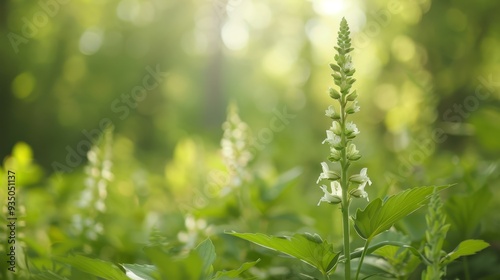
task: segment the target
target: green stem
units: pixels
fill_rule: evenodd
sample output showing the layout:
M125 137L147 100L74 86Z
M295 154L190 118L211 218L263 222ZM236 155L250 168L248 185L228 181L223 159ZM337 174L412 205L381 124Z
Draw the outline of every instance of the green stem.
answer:
M467 259L467 257L463 257L463 262L465 278L466 280L470 280L470 276L469 267Z
M360 258L356 274L356 278L354 279L358 280L359 275L365 255L366 255L370 241L370 239L367 239L365 243L363 251Z
M348 163L346 151L347 144L347 140L345 134L345 121L346 117L344 95L341 99L341 132L342 130L341 139L342 144L341 157L341 182L340 182L342 189L342 207L343 229L343 245L345 261L345 280L350 280L351 279L350 275L351 271L350 264L350 236L349 213L349 205L350 203L348 195L348 180L347 175Z

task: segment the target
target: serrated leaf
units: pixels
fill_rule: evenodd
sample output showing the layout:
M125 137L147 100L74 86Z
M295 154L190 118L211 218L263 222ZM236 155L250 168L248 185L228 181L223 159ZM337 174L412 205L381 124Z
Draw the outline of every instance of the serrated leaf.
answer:
M158 279L158 269L153 265L128 264L121 264L121 266L125 269L126 273L127 276L132 279L154 280Z
M257 260L253 262L247 262L243 264L237 269L236 270L222 271L217 272L213 279L211 280L222 280L231 279L240 276L241 274L257 264L260 260L259 258L258 260Z
M387 198L384 202L379 198L376 199L368 204L363 210L358 209L354 221L354 227L357 233L364 239L371 239L377 235L389 229L393 224L417 210L426 204L432 194L435 187L433 186L429 186L427 187L418 187L406 190ZM438 191L442 190L449 187L449 185L436 187Z
M443 262L446 264L450 263L458 258L463 256L472 255L490 246L486 241L480 240L469 239L469 240L462 241L458 246L443 259Z
M74 256L64 257L55 257L55 259L61 262L68 264L77 269L83 272L102 278L112 280L130 280L121 269L117 266L112 263L104 261L98 259L94 259L86 257L79 255Z
M296 258L316 268L324 274L331 270L335 265L339 256L339 252L334 252L332 244L330 244L319 237L319 235L303 234L296 234L290 237L282 237L270 236L259 233L228 233L230 234L249 241L266 248L277 251Z

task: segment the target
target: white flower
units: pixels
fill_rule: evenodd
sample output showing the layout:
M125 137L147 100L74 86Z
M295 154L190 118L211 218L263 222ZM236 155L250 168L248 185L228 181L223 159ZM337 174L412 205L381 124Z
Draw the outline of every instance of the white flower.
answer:
M344 65L344 68L349 71L353 69L354 69L352 61L348 60L347 61Z
M328 165L326 162L322 162L321 164L323 172L320 175L316 182L317 183L319 183L320 180L325 179L332 180L336 180L340 178L340 176L335 172L330 170Z
M335 147L339 147L341 143L341 138L337 135L331 130L326 130L327 137L322 143L322 144L326 143L330 144L330 145Z
M322 185L320 188L323 190L324 194L319 201L317 205L319 206L321 202L326 202L332 204L337 204L342 202L342 190L339 182L338 181L334 181L330 183L331 191L332 192L329 192L326 185Z
M333 118L335 114L335 112L332 105L330 105L326 111L325 109L325 115L328 117Z
M350 192L351 194L352 195L358 198L362 197L363 198L367 198L368 202L369 200L368 195L364 189L365 189L366 184L371 185L372 183L368 176L367 175L367 168L363 168L362 170L361 168L360 174L357 174L353 176L351 176L350 181L355 183L359 183L359 187L355 189Z
M356 135L360 133L356 125L351 121L352 122L347 123L346 126L346 134L349 135Z
M358 101L354 101L354 102L351 108L352 108L354 112L359 112L360 110L360 106L358 105Z

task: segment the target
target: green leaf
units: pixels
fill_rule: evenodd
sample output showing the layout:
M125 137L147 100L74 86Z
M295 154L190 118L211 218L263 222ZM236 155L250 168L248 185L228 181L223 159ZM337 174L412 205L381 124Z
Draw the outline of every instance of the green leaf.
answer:
M364 261L361 270L363 275L367 275L363 279L368 279L375 276L380 276L376 279L384 278L395 279L396 277L394 270L389 263L385 260L381 258L371 257L372 256L367 256ZM352 260L352 267L357 267L359 260Z
M325 274L335 266L339 256L339 252L334 252L332 244L322 240L317 234L295 234L290 237L280 237L270 236L259 233L228 233L230 234L249 241L266 248L277 251L296 258L318 269L321 273Z
M68 264L77 269L86 273L102 278L112 280L130 280L121 269L117 266L112 263L103 261L98 259L94 259L86 257L79 255L74 256L65 257L55 257L55 259L61 262Z
M131 272L132 273L137 276L144 280L154 280L158 279L158 269L153 265L128 264L122 264L120 265L124 268L128 276Z
M486 242L482 240L469 239L469 240L462 241L453 251L446 255L446 257L441 261L446 264L447 264L463 256L472 255L490 246L489 243Z
M376 199L367 205L364 210L358 209L354 221L354 227L357 233L364 239L371 239L377 235L389 229L393 224L417 210L426 204L431 196L435 187L433 186L428 186L426 187L418 187L406 190L387 198L384 202L379 198ZM449 187L449 185L436 187L438 191L442 190Z
M480 227L480 223L483 219L481 218L489 211L491 202L494 196L488 187L484 187L471 194L466 195L462 194L452 195L445 203L445 208L447 215L447 219L451 224L452 231L448 237L453 242L457 243L460 241L477 237Z
M203 275L202 279L210 279L212 275L213 271L213 269L212 265L216 258L215 248L211 240L207 238L201 243L197 246L196 250L198 253L201 259L202 263L202 271Z
M40 273L35 273L31 275L29 279L32 280L69 280L68 278L61 276L52 271L46 270Z
M294 168L287 171L277 178L276 183L271 187L267 187L263 181L261 184L259 200L268 203L275 201L283 192L287 187L291 185L291 182L299 176L302 172L301 168Z
M158 269L160 273L160 279L199 279L203 275L202 270L203 262L198 252L193 251L184 256L171 256L169 253L165 252L161 246L151 246L144 248L145 253L152 262Z
M259 258L258 260L257 260L253 262L247 262L242 265L237 269L236 270L222 271L217 272L213 279L211 280L221 280L232 279L241 275L241 274L257 264L260 260Z

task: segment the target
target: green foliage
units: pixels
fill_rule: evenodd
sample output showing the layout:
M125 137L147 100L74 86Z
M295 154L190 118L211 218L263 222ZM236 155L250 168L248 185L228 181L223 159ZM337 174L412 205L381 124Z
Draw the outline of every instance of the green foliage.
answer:
M257 264L259 260L242 264L238 269L226 271L219 271L214 274L213 264L216 259L215 249L211 240L207 238L197 246L194 250L181 255L172 254L170 245L166 247L158 245L143 248L147 255L154 265L144 264L121 264L122 270L115 264L97 259L90 258L79 255L66 257L56 257L55 260L87 274L106 279L113 280L122 280L135 279L139 278L145 280L179 279L194 280L217 280L244 279L242 275L249 269ZM66 279L66 278L48 271L35 276L39 279L45 279L53 274L53 279ZM72 278L76 277L72 274Z
M427 242L434 237L436 259L451 279L500 279L500 217L495 206L500 204L500 129L499 91L500 23L497 19L500 1L344 1L210 1L201 4L190 1L51 1L0 1L0 29L4 35L0 43L1 78L0 127L0 176L5 187L7 170L16 171L17 274L9 273L2 257L0 280L104 279L51 256L85 256L118 273L133 273L147 279L170 279L170 274L181 279L217 278L281 280L302 278L299 272L316 269L272 254L224 232L260 232L269 236L292 235L296 232L315 232L339 252L337 268L327 276L332 280L345 279L346 270L354 276L356 269L349 269L346 261L360 267L359 278L419 279L432 261L425 254ZM400 220L365 244L358 234L349 234L357 209L365 211L368 195L371 202L412 186L459 184L442 192L445 219L438 213L426 229L424 208ZM342 152L329 145L317 146L331 122L331 132L344 131L345 175L337 161L343 158ZM321 161L331 160L321 183L314 187ZM115 133L104 142L104 120L111 120ZM7 234L0 229L0 252L8 252ZM356 121L360 134L345 131L351 120ZM155 80L149 70L159 68L164 79ZM344 204L314 206L323 194L326 202ZM0 205L6 205L6 189L0 190ZM4 231L7 223L4 206L0 219ZM443 242L442 235L445 223L451 225ZM333 83L328 79L328 61L333 72ZM238 110L228 109L227 104L238 104ZM329 120L320 112L331 104L327 111ZM492 246L472 255L488 243ZM91 146L97 157L87 154ZM324 92L329 82L335 88ZM25 39L13 43L12 36Z
M390 267L388 271L398 279L407 279L411 274L421 263L426 261L425 257L415 248L410 245L411 241L409 237L397 231L387 231L374 238L373 243L376 245L371 245L370 248L376 248L373 251L373 256L377 256L384 259ZM367 252L370 253L371 249Z
M94 259L79 255L74 256L64 257L56 257L55 259L60 262L68 264L77 269L94 276L106 279L113 280L126 280L130 279L120 270L120 268L112 263L103 261L102 260Z
M442 260L442 263L445 265L461 257L475 254L480 251L490 246L491 245L482 240L464 240L451 252L446 255Z
M120 265L125 269L127 275L128 274L132 273L135 275L145 280L156 280L155 276L157 276L158 272L157 268L153 265L128 264L124 264Z
M430 263L427 265L427 269L422 273L422 279L440 279L446 275L446 267L441 265L441 259L443 256L442 248L450 225L446 223L446 217L442 211L442 205L439 192L435 189L430 201L426 218L427 229L425 234L426 242L424 249L425 256Z
M229 233L232 235L247 240L256 244L282 253L296 258L312 266L320 271L324 275L330 272L336 265L339 256L339 252L334 252L332 245L326 241L321 239L320 235L307 233L303 234L295 234L289 237L286 236L282 237L270 236L259 233Z
M477 237L480 230L481 219L489 210L489 206L493 198L492 193L487 187L484 187L469 195L457 194L450 197L444 205L448 220L452 226L452 229L456 236L455 240L460 240Z
M429 186L427 187L418 187L409 189L389 197L384 201L378 198L369 203L364 210L358 209L354 221L354 226L358 234L363 238L367 240L370 240L379 234L389 229L396 222L414 212L423 206L430 198L435 186ZM448 188L450 186L440 186L436 189L441 190Z
M213 280L220 280L237 279L241 279L241 275L248 270L256 265L260 260L256 260L258 261L243 263L238 269L225 271L219 271L214 275Z

